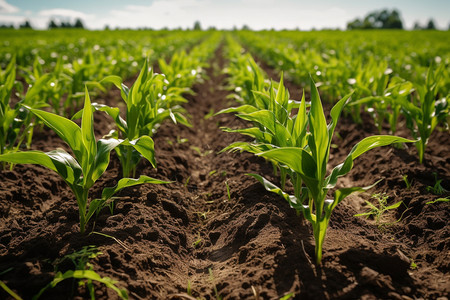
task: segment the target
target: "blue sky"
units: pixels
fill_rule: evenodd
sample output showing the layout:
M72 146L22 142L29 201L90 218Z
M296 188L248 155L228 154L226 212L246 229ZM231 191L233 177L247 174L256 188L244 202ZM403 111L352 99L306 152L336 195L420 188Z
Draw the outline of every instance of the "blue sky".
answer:
M380 0L376 1L360 0L343 0L339 1L325 0L308 1L300 0L167 0L132 0L128 1L110 0L79 0L75 1L51 0L0 0L0 23L13 24L17 25L28 19L35 28L46 28L50 19L70 21L80 17L84 22L85 26L91 29L101 29L108 25L112 28L119 27L151 27L157 29L164 27L174 28L178 27L189 28L198 19L204 28L211 26L228 29L235 26L239 28L245 24L254 29L274 28L279 29L283 28L309 30L313 28L338 28L345 29L347 22L357 17L364 17L368 12L385 8L390 9L396 8L400 11L405 28L410 29L416 21L424 26L431 17L439 29L448 29L450 22L450 0L429 0L425 1L409 0Z

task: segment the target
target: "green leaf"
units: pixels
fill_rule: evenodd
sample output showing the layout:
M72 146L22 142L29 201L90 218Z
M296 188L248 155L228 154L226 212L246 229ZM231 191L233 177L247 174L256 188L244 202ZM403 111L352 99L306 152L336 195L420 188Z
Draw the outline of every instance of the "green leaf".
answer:
M306 103L304 91L303 92L303 93L299 109L294 121L293 129L292 134L292 138L295 139L295 146L303 148L304 147L306 143L307 121L308 121L306 111Z
M89 94L86 86L85 88L85 100L82 118L81 127L82 141L86 150L87 150L83 156L81 162L82 168L86 176L84 178L84 185L90 188L93 184L92 177L88 175L92 173L97 152L97 147L94 133L93 124L93 113L92 109Z
M316 171L317 169L316 164L314 160L310 154L305 150L300 148L292 147L284 147L282 148L277 148L267 151L260 153L255 154L257 155L278 162L285 165L291 169L299 175L305 183L308 188L313 196L316 200L322 188L321 181L317 177Z
M28 109L34 114L42 120L44 124L51 128L59 137L67 143L73 152L76 158L81 163L84 155L87 150L84 146L82 139L81 129L76 123L61 116L51 113L40 110L34 109L28 106L23 105Z
M285 165L294 171L305 176L314 178L315 176L316 165L313 159L309 153L305 150L301 148L293 147L285 147L281 148L276 148L262 153L256 154L258 155L271 160L276 161Z
M41 151L32 151L8 153L0 156L0 161L3 161L15 164L37 164L48 168L56 172L71 186L76 184L80 179L82 172L81 168L76 160L70 155L62 149L55 150L45 153Z
M237 116L245 120L257 123L268 129L272 134L276 134L276 130L275 127L276 117L273 112L272 112L268 110L260 110L247 114L238 114Z
M2 281L0 281L0 287L13 298L16 300L21 300L23 299L19 296L13 291Z
M110 152L124 141L120 140L114 139L100 139L97 143L97 151L94 163L93 171L91 177L91 181L94 183L105 171L109 164L110 158Z
M124 188L127 187L138 185L146 183L159 184L166 184L171 183L171 182L159 180L143 175L141 175L138 179L130 178L123 178L113 187L108 187L103 190L102 195L102 199L106 200L110 198L115 194Z
M214 114L214 116L225 113L238 113L247 114L255 112L261 110L251 105L241 105L243 106L236 107L232 107L220 110L220 111Z
M311 90L311 103L309 115L309 123L311 135L308 143L311 149L312 155L317 165L318 178L322 178L325 174L326 170L326 163L327 154L329 150L326 145L330 144L329 143L329 139L326 120L324 113L323 108L319 94L316 86L314 81L311 76L310 80L311 82L310 86Z
M40 102L34 100L34 97L38 96L38 95L42 90L48 82L51 77L51 74L45 74L35 81L32 86L27 92L24 99L23 103L28 105L32 105L37 102Z
M91 105L94 110L104 112L113 118L116 124L116 125L121 132L126 132L127 124L125 120L121 118L119 108L115 107L111 107L103 104L96 103L92 103ZM81 118L83 113L84 109L83 109L74 114L71 119L73 120Z
M286 193L280 188L274 184L258 174L249 173L245 175L247 175L251 176L257 179L264 187L267 191L274 193L280 196L288 202L292 208L299 210L303 209L302 203L294 196Z
M131 146L135 149L152 164L153 167L156 167L156 162L154 154L154 143L153 139L148 136L141 136L141 137L131 141L127 140L125 140L122 144L127 146Z
M103 83L111 83L115 85L121 92L121 96L124 101L127 102L129 91L128 87L123 84L122 79L121 77L113 75L109 75L111 76L107 76L100 81L101 85Z
M349 155L351 155L353 160L362 154L374 148L389 145L393 143L407 143L416 142L413 140L411 140L400 137L387 135L377 135L373 136L367 137L354 146Z
M366 191L372 188L380 182L382 180L379 180L373 184L369 186L363 187L354 187L342 188L335 191L334 196L334 200L332 201L326 201L325 210L326 215L329 220L331 213L338 204L345 198L351 194L355 192L359 192Z
M35 296L34 295L33 300L37 300L48 288L52 288L62 281L70 278L91 280L96 281L103 284L107 287L112 289L123 299L128 299L128 295L126 289L121 289L116 286L117 281L113 280L108 277L101 277L99 274L92 270L69 270L64 273L58 272L53 280L46 286Z
M386 207L385 209L388 210L397 208L404 202L400 201L396 203Z

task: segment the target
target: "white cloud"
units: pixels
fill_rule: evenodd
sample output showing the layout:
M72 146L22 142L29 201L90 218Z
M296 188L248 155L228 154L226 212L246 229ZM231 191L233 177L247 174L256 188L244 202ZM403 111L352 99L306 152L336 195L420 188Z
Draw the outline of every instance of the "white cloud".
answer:
M300 1L288 0L241 0L229 3L220 1L208 0L155 0L149 5L128 5L120 10L111 10L104 17L90 20L92 22L85 22L89 28L102 28L108 23L111 27L151 27L157 29L164 27L174 28L178 27L191 28L196 20L200 21L203 28L214 26L218 28L231 28L235 26L239 28L245 24L254 29L274 28L278 29L285 28L295 28L306 29L328 27L337 27L344 28L349 18L348 14L342 9L337 7L331 7L324 9L305 9Z
M88 14L78 11L68 9L58 8L53 8L55 9L43 10L42 10L38 12L38 16L52 18L67 18L73 20L79 18L84 20L88 20L94 18L94 16L89 14Z
M0 13L8 13L6 14L12 13L16 13L20 11L21 10L17 7L10 4L5 1L7 0L0 0Z

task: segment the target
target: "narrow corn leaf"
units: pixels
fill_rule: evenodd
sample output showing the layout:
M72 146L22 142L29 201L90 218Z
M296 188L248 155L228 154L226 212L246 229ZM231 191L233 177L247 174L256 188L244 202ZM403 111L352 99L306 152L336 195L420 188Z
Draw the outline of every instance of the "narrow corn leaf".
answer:
M245 120L258 123L259 124L266 128L273 134L275 134L276 130L275 126L276 118L273 112L272 112L268 110L259 110L254 112L246 114L238 114L237 116Z
M376 135L374 136L366 137L353 147L350 153L353 159L357 158L357 157L366 152L377 147L389 145L393 143L404 143L415 142L414 140L410 140L405 138L395 136L383 135Z
M311 76L310 80L311 82L310 86L311 92L311 103L309 115L309 122L311 135L308 142L312 152L312 155L317 165L318 178L322 178L325 174L326 170L326 158L328 150L324 145L328 145L329 141L326 119L324 113L323 108L319 94L315 83Z
M312 156L305 150L300 148L292 147L286 147L282 148L277 148L267 151L260 153L256 153L256 155L278 162L285 165L300 175L302 179L314 197L319 196L321 187L319 179L317 179L316 175L317 169L316 164Z
M362 154L368 151L377 147L385 146L389 145L393 143L398 143L415 142L412 140L410 140L400 137L385 135L378 135L374 136L371 136L364 139L354 146L350 153L348 155L344 162L340 164L333 169L331 173L326 179L325 184L327 189L333 188L336 184L338 178L345 175L352 169L353 165L353 160Z
M227 113L240 113L247 114L261 110L251 105L241 105L243 106L236 107L232 107L220 110L220 111L214 114L215 116L220 114Z
M286 200L289 203L291 207L298 210L302 210L303 206L301 205L303 204L299 202L295 196L291 195L288 194L282 191L282 189L258 174L249 173L245 175L247 175L251 176L258 180L264 187L267 191L272 192L280 196Z
M152 164L153 167L156 167L156 163L154 149L154 143L153 139L148 136L143 136L141 137L131 141L126 140L121 143L124 145L131 146L135 149Z
M246 152L257 154L268 150L273 149L273 145L269 144L253 144L245 142L235 142L226 147L219 152L221 153L227 151L233 151L231 152L241 151L239 152L248 151Z
M115 194L124 188L128 187L142 184L146 183L159 184L167 184L172 182L164 181L160 180L143 175L140 176L140 177L136 179L132 178L123 178L113 187L108 187L103 190L102 195L102 199L105 199L103 200L109 199Z
M91 105L94 110L104 112L113 118L116 124L116 125L120 131L125 132L127 127L127 124L125 120L120 116L120 112L119 108L115 107L111 107L103 104L96 103L92 103ZM84 109L83 109L74 114L71 119L74 120L81 118L83 113Z
M286 165L291 169L300 174L310 177L314 178L315 176L316 165L313 158L311 156L307 151L301 148L293 147L286 147L282 148L277 148L258 154L258 155L268 159L273 160Z
M303 92L303 93L299 109L296 117L295 117L292 134L293 139L295 139L295 146L303 148L305 146L306 142L307 119L306 110L306 103L304 91Z
M328 218L330 217L331 213L338 204L345 198L351 194L355 192L361 192L366 191L372 188L380 182L382 180L379 180L373 184L369 186L363 187L352 187L337 189L334 194L334 199L332 202L328 201L326 201L325 207L325 211L328 216Z
M46 85L51 78L51 74L45 74L39 78L34 82L32 86L27 92L24 99L23 103L29 105L33 105L34 101L35 102L33 98L39 95L39 94Z
M0 161L3 161L15 164L37 164L48 168L60 174L65 181L70 185L76 184L82 173L81 167L73 157L63 150L59 149L45 153L41 151L32 151L9 153L0 156Z
M128 299L128 295L126 289L121 289L116 286L117 281L113 280L108 277L101 277L99 274L92 270L69 270L64 273L58 272L53 280L46 286L35 296L34 295L33 300L37 300L48 288L52 288L62 281L70 278L91 280L96 281L103 284L107 287L113 290L123 299Z
M75 123L61 116L51 113L40 110L34 109L28 106L24 106L43 121L45 125L49 127L63 140L67 143L74 153L77 160L81 162L84 155L85 155L86 149L83 144L82 139L81 128Z
M345 96L335 104L331 110L330 114L332 119L329 125L328 126L328 133L329 137L332 137L333 137L335 128L338 122L340 116L343 109L350 97L351 97L352 93ZM328 148L330 148L331 140L331 138L330 138L328 144Z
M100 139L97 143L97 152L95 158L93 171L91 177L91 181L94 182L104 173L109 164L110 158L110 152L124 141L120 140L114 139Z
M13 291L2 281L0 281L0 287L14 299L17 300L21 300L23 299L19 296Z
M258 140L259 141L265 141L269 143L271 143L274 138L273 134L266 132L261 131L259 128L255 127L248 128L242 129L233 129L222 127L221 129L225 132L232 132L250 136Z
M85 100L82 118L81 124L81 128L82 140L85 149L87 150L81 161L82 167L85 173L84 182L87 187L91 187L94 183L90 175L93 170L94 162L97 151L97 146L94 133L93 126L93 112L87 87L85 87Z

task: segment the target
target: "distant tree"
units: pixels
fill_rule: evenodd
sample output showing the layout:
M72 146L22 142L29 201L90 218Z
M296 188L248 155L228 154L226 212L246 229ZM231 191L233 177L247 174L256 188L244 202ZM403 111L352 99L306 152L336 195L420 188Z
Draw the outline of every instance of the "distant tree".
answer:
M416 21L414 24L414 25L413 29L416 30L421 30L422 28L420 24Z
M84 29L84 25L81 19L77 18L74 25L74 28Z
M109 25L107 23L104 28L105 31L109 31L110 29Z
M51 19L48 26L48 29L53 29L58 28L58 26L53 19Z
M65 22L66 21L61 21L60 26L58 27L63 28L72 28L72 23L71 25L69 21Z
M193 30L202 30L201 27L201 25L199 21L195 21L194 25Z
M427 24L426 29L431 30L435 30L436 28L435 24L433 19L430 19Z
M5 29L13 29L15 28L13 24L8 24L10 25L6 24L0 24L0 28Z
M249 26L245 24L244 24L242 28L242 30L251 30Z
M351 30L354 29L403 29L403 24L401 20L400 13L396 10L389 11L385 9L385 10L371 12L362 20L358 19L358 18L354 20L347 23L347 29Z
M32 29L32 27L29 21L27 20L26 19L24 23L19 25L19 28L24 29Z

